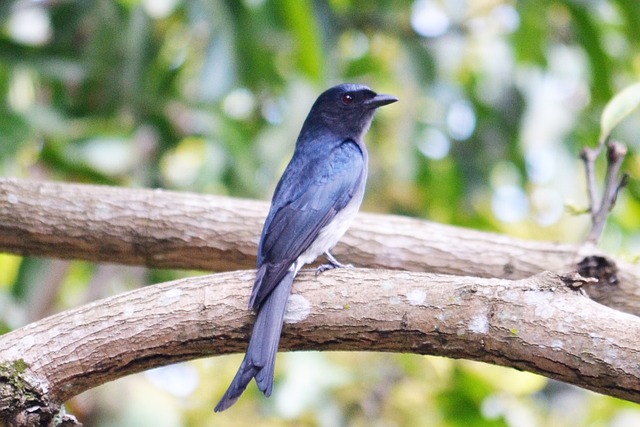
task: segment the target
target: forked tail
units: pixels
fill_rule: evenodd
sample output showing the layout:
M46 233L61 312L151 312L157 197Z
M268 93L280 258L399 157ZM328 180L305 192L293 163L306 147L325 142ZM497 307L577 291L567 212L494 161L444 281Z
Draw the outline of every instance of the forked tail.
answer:
M281 281L264 301L259 310L254 325L247 351L238 371L227 390L215 408L215 412L224 411L234 404L244 391L251 379L255 378L259 389L268 397L272 392L276 354L277 352L288 298L296 272L290 271Z

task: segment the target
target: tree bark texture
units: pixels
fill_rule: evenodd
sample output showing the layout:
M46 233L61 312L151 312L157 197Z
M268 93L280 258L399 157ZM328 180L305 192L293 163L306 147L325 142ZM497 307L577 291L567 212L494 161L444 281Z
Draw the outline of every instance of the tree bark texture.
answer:
M167 268L181 268L220 271L253 268L261 229L268 209L268 203L217 196L206 196L158 190L115 188L111 187L26 181L12 178L0 178L0 251L19 254ZM598 254L593 247L516 239L502 235L443 225L407 217L360 213L352 226L333 252L338 258L360 267L394 269L422 272L513 279L525 278L543 271L566 273L577 269L577 264L586 256ZM598 281L584 287L594 300L622 311L640 315L640 267L617 260L612 260L618 281Z
M616 397L640 403L640 318L598 304L577 291L567 288L557 274L545 273L515 281L387 270L339 269L316 276L309 270L303 271L296 280L288 308L281 346L281 350L316 350L379 351L437 355L481 361L530 371ZM132 373L180 361L206 356L244 351L253 317L246 307L255 271L237 271L175 281L142 288L51 316L0 337L0 376L11 379L0 382L0 413L5 420L50 413L52 408L84 390ZM16 400L21 393L16 384L29 391L30 399Z

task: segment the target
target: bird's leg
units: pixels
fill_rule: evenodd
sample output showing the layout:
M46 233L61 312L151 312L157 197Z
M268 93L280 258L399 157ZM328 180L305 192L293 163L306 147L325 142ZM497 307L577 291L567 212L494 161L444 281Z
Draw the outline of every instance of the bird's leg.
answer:
M353 268L353 265L349 264L344 264L340 262L328 251L327 250L324 254L334 268Z
M338 268L353 268L353 265L349 264L344 264L339 262L328 250L324 252L325 257L328 259L329 263L320 265L316 270L316 276L322 273L327 270Z

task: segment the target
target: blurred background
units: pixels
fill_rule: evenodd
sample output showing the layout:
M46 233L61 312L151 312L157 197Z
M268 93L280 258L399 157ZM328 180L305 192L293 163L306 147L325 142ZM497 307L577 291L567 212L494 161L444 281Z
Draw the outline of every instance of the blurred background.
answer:
M269 200L275 185L290 156L302 121L320 91L344 81L366 83L377 91L396 95L402 101L379 111L367 139L370 152L370 175L363 210L407 215L525 238L579 243L589 230L588 216L575 214L587 207L580 148L597 144L600 112L613 95L640 78L640 2L634 0L121 0L5 0L0 2L0 175L34 179L167 189ZM139 374L90 390L66 405L87 426L444 426L640 426L640 406L591 393L526 373L476 363L413 355L308 352L279 355L274 395L267 401L252 386L230 411L214 415L212 409L237 370L241 354L195 361ZM0 330L5 332L52 313L124 291L198 272L168 271L0 255ZM640 154L640 114L633 114L613 134L631 149L623 167L633 179L620 196L601 243L603 250L636 263L640 249Z

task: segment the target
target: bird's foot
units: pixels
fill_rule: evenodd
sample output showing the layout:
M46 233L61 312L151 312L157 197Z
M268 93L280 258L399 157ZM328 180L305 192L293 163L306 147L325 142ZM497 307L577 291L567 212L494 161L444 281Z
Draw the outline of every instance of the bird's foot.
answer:
M325 251L325 255L329 262L328 264L323 264L317 267L315 275L317 276L325 271L337 268L353 268L353 264L344 264L340 262L328 251Z

